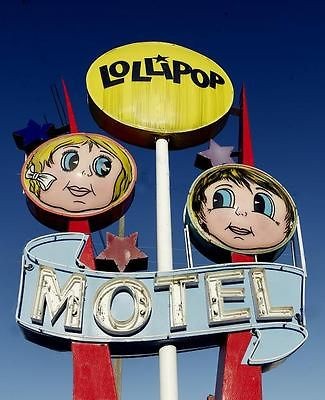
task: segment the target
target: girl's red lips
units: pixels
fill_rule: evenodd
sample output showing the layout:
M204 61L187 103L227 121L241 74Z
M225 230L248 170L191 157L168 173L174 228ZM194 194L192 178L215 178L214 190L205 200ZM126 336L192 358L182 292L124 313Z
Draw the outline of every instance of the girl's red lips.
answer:
M72 195L77 197L81 197L85 196L91 192L88 188L75 186L67 186L68 189Z

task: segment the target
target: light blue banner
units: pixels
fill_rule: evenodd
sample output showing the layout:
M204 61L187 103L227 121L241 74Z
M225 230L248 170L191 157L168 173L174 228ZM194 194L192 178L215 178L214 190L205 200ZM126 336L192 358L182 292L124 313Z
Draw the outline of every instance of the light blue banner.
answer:
M67 350L71 341L109 343L112 355L136 356L156 353L162 344L174 343L179 351L218 346L221 334L249 330L253 333L251 342L243 359L244 363L258 365L275 363L291 354L303 344L307 337L304 312L304 296L305 272L300 268L287 265L267 263L245 263L215 265L186 269L178 269L168 273L149 272L133 273L111 273L90 270L78 260L88 236L77 233L59 233L37 238L29 242L24 249L19 295L16 318L28 339L56 348L64 343ZM66 300L55 309L59 302L58 298L64 299L66 293Z

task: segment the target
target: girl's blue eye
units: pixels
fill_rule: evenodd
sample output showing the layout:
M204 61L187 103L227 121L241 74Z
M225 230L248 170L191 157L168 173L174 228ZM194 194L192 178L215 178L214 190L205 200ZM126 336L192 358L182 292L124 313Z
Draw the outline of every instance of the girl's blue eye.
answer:
M99 156L94 160L93 167L95 174L101 177L104 177L108 175L111 169L111 160L104 156Z
M79 162L79 157L77 152L75 151L67 151L62 155L61 162L61 166L64 171L71 171L75 169L78 166Z
M272 199L268 194L262 193L256 193L254 197L254 211L265 215L271 218L275 217L274 216L275 208L274 203Z
M234 206L234 193L229 189L219 189L214 193L213 200L213 209L217 208L232 207Z

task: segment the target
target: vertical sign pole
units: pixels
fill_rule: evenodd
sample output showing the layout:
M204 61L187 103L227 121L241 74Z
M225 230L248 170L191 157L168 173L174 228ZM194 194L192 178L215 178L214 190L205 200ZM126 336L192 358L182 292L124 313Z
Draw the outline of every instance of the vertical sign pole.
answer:
M159 138L156 142L156 202L157 224L157 268L159 272L166 271L170 271L173 269L172 250L172 237L171 220L170 197L169 163L168 148L168 140ZM177 357L176 347L171 345L160 347L159 354L160 382L160 400L178 400Z
M121 358L115 358L113 361L113 367L115 379L115 383L117 392L118 400L121 400L122 388L122 367L123 359ZM124 237L125 233L125 215L121 216L118 222L118 236L120 237Z
M252 366L241 364L244 355L252 337L251 331L233 333L227 334L220 350L219 358L215 400L262 400L262 371L260 366ZM240 163L253 166L254 162L253 151L248 112L245 87L243 87L241 94L240 121ZM232 253L231 258L232 262L254 262L254 256Z

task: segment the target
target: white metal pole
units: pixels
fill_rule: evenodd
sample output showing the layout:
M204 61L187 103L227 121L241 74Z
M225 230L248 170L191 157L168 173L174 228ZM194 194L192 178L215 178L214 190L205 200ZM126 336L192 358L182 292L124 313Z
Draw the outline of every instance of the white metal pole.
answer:
M118 400L122 400L122 369L123 359L121 358L115 358L117 359L113 359L113 367L115 378L115 382ZM125 233L125 215L121 216L118 222L118 236L120 237L124 237Z
M172 248L171 210L170 207L170 190L169 167L168 140L159 138L156 142L156 198L157 232L157 268L159 272L164 271L170 271L173 269ZM177 364L177 358L176 347L172 345L168 345L160 348L159 353L160 385L160 400L178 400L178 387Z

